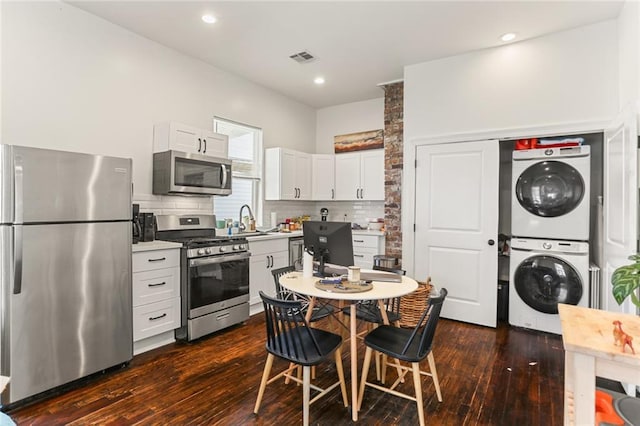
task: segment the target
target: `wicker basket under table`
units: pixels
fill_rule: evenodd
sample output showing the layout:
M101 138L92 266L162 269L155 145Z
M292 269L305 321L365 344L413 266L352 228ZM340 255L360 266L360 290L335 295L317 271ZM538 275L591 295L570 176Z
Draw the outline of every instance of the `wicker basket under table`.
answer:
M418 282L418 289L412 293L401 298L399 311L400 313L400 326L407 328L414 328L424 312L429 302L429 297L433 286L431 283L431 278L429 277L426 282Z

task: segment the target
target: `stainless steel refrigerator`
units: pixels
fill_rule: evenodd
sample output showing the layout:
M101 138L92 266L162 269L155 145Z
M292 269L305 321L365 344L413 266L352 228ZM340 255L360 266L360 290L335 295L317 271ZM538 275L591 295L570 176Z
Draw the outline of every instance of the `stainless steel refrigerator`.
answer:
M12 379L0 398L4 406L85 376L125 362L132 359L131 247L131 159L126 159L6 145L0 145L0 258L1 300L0 373Z

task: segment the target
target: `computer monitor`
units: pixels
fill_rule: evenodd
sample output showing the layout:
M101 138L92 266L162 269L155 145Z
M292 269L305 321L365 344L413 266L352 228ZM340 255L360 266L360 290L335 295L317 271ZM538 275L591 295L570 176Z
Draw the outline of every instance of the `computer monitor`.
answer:
M350 266L354 264L352 233L351 232L351 222L304 221L303 226L304 244L307 251L312 254L315 260L319 261L318 275L324 276L324 264L325 262L337 265Z

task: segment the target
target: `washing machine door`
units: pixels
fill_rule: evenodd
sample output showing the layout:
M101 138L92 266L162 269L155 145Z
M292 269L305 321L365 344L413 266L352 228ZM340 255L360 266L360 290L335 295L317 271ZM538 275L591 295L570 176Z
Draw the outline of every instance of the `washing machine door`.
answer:
M523 171L516 182L515 195L521 206L532 214L542 217L555 217L564 215L575 209L581 202L585 194L585 183L579 172L573 167L565 162L555 161L542 161L531 166Z
M557 304L562 303L576 305L581 300L583 292L583 284L579 274L569 263L557 257L542 255L529 257L517 266L514 276L514 286L521 299L529 306L539 312L550 314L558 314Z

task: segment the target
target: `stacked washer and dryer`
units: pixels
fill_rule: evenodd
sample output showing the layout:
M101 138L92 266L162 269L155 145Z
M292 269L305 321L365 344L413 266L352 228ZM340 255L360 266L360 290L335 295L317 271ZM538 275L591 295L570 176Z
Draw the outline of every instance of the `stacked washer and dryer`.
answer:
M588 307L589 295L589 245L590 213L590 146L567 146L520 150L513 151L512 173L511 242L509 304L509 324L516 326L553 333L561 334L561 327L557 308L558 302Z

